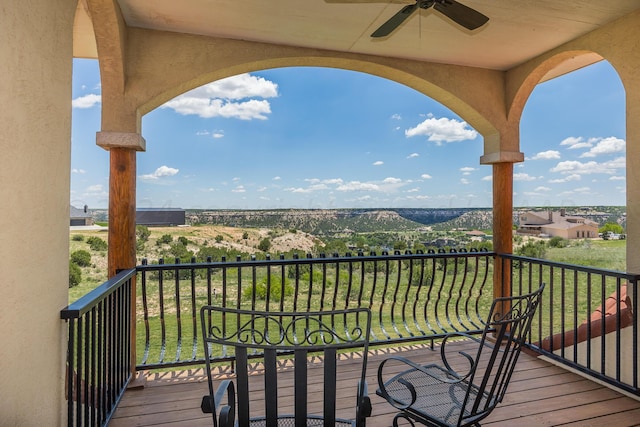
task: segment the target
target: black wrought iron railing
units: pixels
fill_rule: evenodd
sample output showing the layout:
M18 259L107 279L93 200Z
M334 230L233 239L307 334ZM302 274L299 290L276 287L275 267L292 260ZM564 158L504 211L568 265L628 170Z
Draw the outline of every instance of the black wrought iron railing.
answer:
M517 295L534 291L543 281L547 285L527 343L529 347L561 363L639 396L638 377L638 275L495 253L459 250L449 252L374 254L267 259L231 260L166 264L162 259L156 264L143 263L134 270L123 272L63 310L60 317L69 323L69 334L66 387L67 391L69 425L104 425L109 419L129 380L133 369L141 370L202 364L205 360L199 321L199 309L204 305L266 311L289 311L298 312L358 308L368 308L372 311L371 345L380 345L434 340L454 331L481 333L493 296L494 265L502 265L503 295ZM137 360L132 360L131 288L135 282L137 288L135 341ZM217 360L227 360L221 349L212 356Z
M533 349L560 363L634 394L640 395L638 384L638 285L639 275L554 262L511 255L498 255L506 261L503 266L510 269L511 279L504 292L516 295L529 292L545 282L546 286L528 342Z
M145 261L139 266L137 347L138 356L137 370L204 363L204 353L198 322L199 307L206 305L254 310L303 312L355 308L369 308L373 314L371 337L372 345L435 339L453 331L480 333L493 298L492 275L494 253L462 250L448 252L377 254L362 254L339 256L301 257L258 260L217 261L165 264L163 260L154 265ZM223 360L223 353L212 355Z
M100 426L108 423L131 377L133 360L131 360L131 288L136 278L136 269L122 272L62 310L60 314L61 318L68 322L68 342L65 385L66 390L68 426Z

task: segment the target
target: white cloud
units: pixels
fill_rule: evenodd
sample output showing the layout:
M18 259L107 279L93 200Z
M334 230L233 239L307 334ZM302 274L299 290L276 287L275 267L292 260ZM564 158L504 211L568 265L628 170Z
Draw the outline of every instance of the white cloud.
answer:
M391 119L396 120L400 120L402 119L401 115L396 113L391 116Z
M568 149L588 148L592 146L592 143L585 141L583 137L569 137L561 141L560 145L562 146L569 145Z
M540 152L533 156L530 160L543 160L556 159L560 159L560 152L555 150L547 150L549 151Z
M428 174L424 173L426 174L422 174L421 177L423 179L432 179L432 176Z
M384 162L382 161L377 161L372 164L374 166L380 166L384 164Z
M212 137L215 139L219 139L224 137L224 132L221 130L217 130L213 132Z
M278 97L278 85L275 83L264 78L246 73L219 80L202 86L185 93L184 95L191 94L196 97L235 100L254 98L269 98Z
M577 193L581 193L583 194L591 192L591 191L590 187L580 187L573 190L573 191Z
M470 184L470 181L469 180L465 178L461 178L460 181L461 184L466 185Z
M551 188L543 186L537 186L534 191L538 192L542 191L547 192L552 190Z
M419 154L417 153L413 153L409 155L408 154L407 158L415 158L419 157Z
M609 174L611 175L616 174L618 169L625 168L625 157L620 157L613 160L601 163L594 161L585 162L585 163L578 161L565 161L558 163L555 167L550 169L551 172L557 172L563 174L576 174L580 175L587 174Z
M343 183L344 181L340 178L332 178L330 179L326 179L322 181L323 183L331 185L339 185Z
M235 118L245 120L259 119L266 120L271 111L270 104L265 98L278 97L278 85L263 78L247 74L243 74L207 84L183 94L164 104L161 108L170 108L182 115L197 115L203 118L221 117L226 118ZM252 98L264 98L261 100Z
M216 117L231 118L235 118L243 120L250 120L255 119L266 120L271 111L269 102L265 100L251 100L243 102L229 102L219 99L201 99L183 96L168 102L160 108L168 107L173 109L178 113L184 115L197 115L202 118L211 118Z
M514 173L513 176L514 181L532 181L538 179L535 177L533 177L526 173Z
M622 176L613 176L608 179L610 180L618 180L623 181L621 180L626 180L626 177Z
M91 108L96 105L101 103L101 95L95 94L89 94L77 98L72 100L72 108L86 109Z
M163 165L156 169L153 173L149 174L141 175L140 178L144 180L158 180L159 178L176 175L179 171L179 169L173 168Z
M231 190L232 192L237 193L243 193L247 191L243 185L238 185L237 187Z
M384 179L383 182L387 184L397 184L402 182L402 180L398 178L390 177L388 177Z
M581 176L577 174L572 174L560 179L552 179L547 182L552 183L563 183L573 181L577 181L581 180Z
M588 157L595 157L599 155L603 155L617 153L625 152L626 148L626 142L621 139L613 137L607 137L609 138L599 139L595 146L588 151L584 153L580 156L581 158Z
M276 177L272 178L272 180L276 181L281 180L281 177L279 176L274 176Z
M492 175L488 175L484 177L483 176L482 181L492 181L492 177L493 179Z
M350 181L352 182L345 183L341 185L336 188L337 191L380 191L380 187L376 184L372 183L365 183L358 181Z
M413 128L405 129L405 137L422 136L427 136L429 141L439 144L443 142L455 142L459 141L472 140L476 138L478 134L475 130L468 126L467 122L450 119L443 117L438 119L430 117Z
M91 193L98 193L104 191L103 187L104 186L100 184L96 184L88 187L87 186L86 192Z
M70 172L80 174L84 174L87 172L83 169L77 169L75 168Z
M472 167L463 167L459 170L466 176L472 174L470 173L476 170L476 169Z

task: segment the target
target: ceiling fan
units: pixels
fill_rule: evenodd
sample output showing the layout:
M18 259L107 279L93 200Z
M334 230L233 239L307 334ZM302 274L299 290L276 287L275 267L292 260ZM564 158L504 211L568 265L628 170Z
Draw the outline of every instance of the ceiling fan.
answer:
M474 30L485 24L490 18L477 11L454 0L417 0L414 4L407 5L398 12L371 34L371 37L377 38L388 36L418 9L428 9L432 7L456 23L470 30Z

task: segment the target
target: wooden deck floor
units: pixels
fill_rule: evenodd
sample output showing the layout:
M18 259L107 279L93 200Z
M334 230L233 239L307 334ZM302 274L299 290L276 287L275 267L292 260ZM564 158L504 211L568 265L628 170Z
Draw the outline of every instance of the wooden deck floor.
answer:
M510 426L571 426L576 427L597 426L601 427L614 426L619 427L640 425L640 402L611 390L603 386L532 356L522 353L504 400L482 425L487 427ZM199 407L202 396L207 393L206 377L202 368L192 370L149 374L146 385L143 389L127 391L109 425L113 427L132 426L212 426L210 415L202 414ZM393 408L375 394L377 365L392 353L398 353L424 364L436 359L438 354L423 346L411 346L394 349L375 350L369 355L368 374L369 391L373 405L373 415L366 424L370 427L389 427L394 414ZM339 363L339 381L338 390L339 416L352 419L355 415L353 405L360 355L356 354L347 357ZM279 388L285 395L292 388L290 382L281 382ZM220 378L230 375L225 368L218 373ZM466 343L455 343L463 348ZM292 412L285 407L282 412Z

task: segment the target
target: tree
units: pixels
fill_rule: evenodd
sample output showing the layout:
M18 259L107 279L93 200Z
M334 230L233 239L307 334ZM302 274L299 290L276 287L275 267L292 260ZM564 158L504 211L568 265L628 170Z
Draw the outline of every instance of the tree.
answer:
M393 247L394 250L403 251L407 249L407 244L406 242L401 240L402 241L398 241L394 242Z
M624 233L624 230L622 226L616 223L608 222L605 225L599 229L599 233L606 233L610 232L616 234L620 234Z

